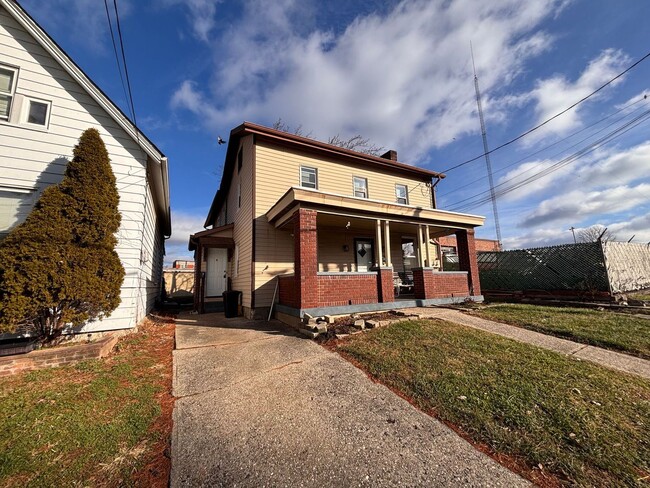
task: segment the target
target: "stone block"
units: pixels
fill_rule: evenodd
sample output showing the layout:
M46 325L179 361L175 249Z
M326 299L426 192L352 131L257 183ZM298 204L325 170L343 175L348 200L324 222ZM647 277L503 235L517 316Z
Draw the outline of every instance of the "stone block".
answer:
M327 328L327 323L323 321L318 321L315 327L317 332L320 333L327 333L328 327Z
M358 329L361 330L365 329L365 320L361 319L357 319L359 320L355 320L353 326Z
M335 320L333 316L329 315L325 315L324 318L324 319L327 323L328 324L333 324Z
M311 339L314 339L318 337L318 332L314 332L308 329L302 328L300 328L299 331L302 334Z
M380 322L375 320L366 320L365 323L366 327L371 329L379 326Z

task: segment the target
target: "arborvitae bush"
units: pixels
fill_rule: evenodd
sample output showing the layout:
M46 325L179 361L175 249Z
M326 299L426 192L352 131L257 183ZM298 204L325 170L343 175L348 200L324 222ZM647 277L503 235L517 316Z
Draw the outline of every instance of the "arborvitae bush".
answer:
M121 216L118 210L119 197L106 148L97 130L92 128L85 131L74 149L72 161L68 163L62 182L46 189L25 222L14 228L0 244L0 332L15 332L17 327L33 328L45 338L51 340L58 337L66 323L77 327L89 320L108 316L120 304L120 291L125 272L115 248L117 241L115 236L120 224Z

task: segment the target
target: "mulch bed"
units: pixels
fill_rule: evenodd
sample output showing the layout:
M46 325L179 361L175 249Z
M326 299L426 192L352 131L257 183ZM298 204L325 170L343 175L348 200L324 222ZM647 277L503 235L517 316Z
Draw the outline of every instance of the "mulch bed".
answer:
M150 449L147 457L142 468L133 474L133 482L135 486L145 487L168 488L171 471L171 453L172 415L174 404L174 398L172 394L172 381L173 353L175 338L175 315L167 312L158 312L148 316L140 325L140 330L151 336L149 344L154 345L158 359L157 363L162 366L162 373L159 380L160 392L156 397L161 407L161 413L151 427L151 431L156 433L158 440Z

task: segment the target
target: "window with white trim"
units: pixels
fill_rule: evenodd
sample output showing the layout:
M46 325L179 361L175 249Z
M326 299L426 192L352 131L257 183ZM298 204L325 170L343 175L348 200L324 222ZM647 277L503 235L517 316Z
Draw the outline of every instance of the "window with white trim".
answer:
M357 177L353 177L353 188L355 197L364 198L368 198L368 185L367 178Z
M10 232L12 228L24 221L33 208L36 193L35 189L18 187L0 186L0 240L6 236Z
M318 184L317 169L310 167L300 167L300 186L308 188L316 189L318 188Z
M49 124L49 119L51 104L51 102L44 100L34 98L25 96L22 103L23 108L22 112L21 122L27 125L42 127L47 128Z
M15 94L16 85L18 74L18 69L4 65L0 65L0 119L9 121L13 101Z
M399 184L395 184L396 201L399 205L400 204L408 205L408 187L405 185Z

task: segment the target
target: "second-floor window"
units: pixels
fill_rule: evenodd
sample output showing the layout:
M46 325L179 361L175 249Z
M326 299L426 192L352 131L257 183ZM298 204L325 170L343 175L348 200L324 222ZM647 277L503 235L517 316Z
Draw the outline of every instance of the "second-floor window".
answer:
M0 65L0 119L9 120L10 112L15 90L17 74L17 70L6 66Z
M317 169L309 167L300 167L300 186L308 188L318 189Z
M357 177L353 177L353 182L354 196L361 198L368 198L368 187L367 178Z
M397 203L407 205L408 203L408 189L406 185L397 184L395 185L396 201Z

